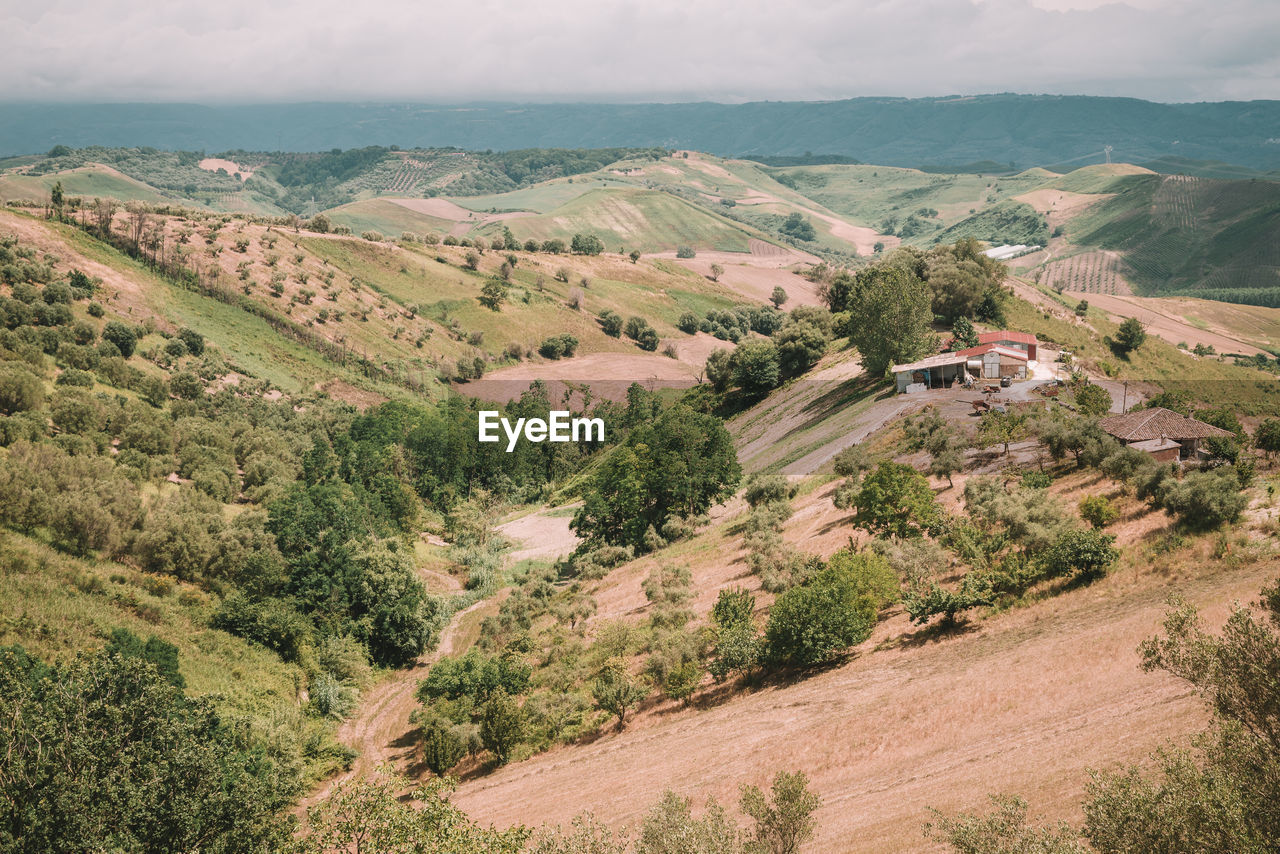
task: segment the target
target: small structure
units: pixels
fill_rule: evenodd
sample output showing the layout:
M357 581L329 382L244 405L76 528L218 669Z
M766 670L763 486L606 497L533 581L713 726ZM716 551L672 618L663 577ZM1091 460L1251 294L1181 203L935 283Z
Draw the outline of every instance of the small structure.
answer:
M1165 437L1130 443L1128 447L1147 453L1158 462L1177 462L1180 458L1182 446L1178 441Z
M1029 358L1026 351L1008 347L1000 344L987 343L959 351L958 354L966 357L969 372L984 379L997 379L1007 376L1017 379L1025 379L1027 375L1027 365Z
M1144 451L1163 461L1183 460L1195 457L1200 450L1199 444L1202 440L1215 437L1226 438L1234 435L1230 432L1194 418L1159 407L1154 407L1099 419L1101 429L1125 445ZM1173 455L1173 445L1177 445L1177 453Z
M978 334L979 345L994 344L1026 353L1029 360L1036 361L1038 344L1037 338L1033 334L1006 330L1002 330Z
M892 369L897 381L897 392L902 393L918 389L939 388L948 388L958 380L963 380L969 357L962 353L951 352L934 355L912 363L894 365Z

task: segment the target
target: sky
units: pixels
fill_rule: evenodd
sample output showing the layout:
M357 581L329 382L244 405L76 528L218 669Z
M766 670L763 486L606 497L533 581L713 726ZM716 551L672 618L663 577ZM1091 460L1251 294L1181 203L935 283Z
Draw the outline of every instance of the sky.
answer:
M269 0L172 1L163 4L109 0L0 0L0 100L237 103L284 101L687 101L818 100L874 95L909 97L1002 92L1116 95L1170 102L1280 98L1280 0L792 0L523 0Z

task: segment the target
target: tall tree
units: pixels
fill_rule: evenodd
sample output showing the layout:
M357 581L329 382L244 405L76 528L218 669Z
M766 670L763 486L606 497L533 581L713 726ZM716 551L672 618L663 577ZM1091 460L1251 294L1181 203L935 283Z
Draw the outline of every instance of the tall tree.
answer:
M936 337L930 328L933 317L930 292L926 284L913 274L894 264L883 264L866 269L857 275L849 302L850 341L860 352L864 369L873 377L882 377L892 364L907 362L922 356L936 346Z

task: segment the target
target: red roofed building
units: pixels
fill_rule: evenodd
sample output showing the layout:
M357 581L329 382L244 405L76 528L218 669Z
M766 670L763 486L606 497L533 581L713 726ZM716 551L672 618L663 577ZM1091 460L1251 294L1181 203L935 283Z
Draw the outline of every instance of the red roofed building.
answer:
M1004 330L978 334L979 345L993 344L1025 352L1029 360L1037 360L1037 339L1033 334Z

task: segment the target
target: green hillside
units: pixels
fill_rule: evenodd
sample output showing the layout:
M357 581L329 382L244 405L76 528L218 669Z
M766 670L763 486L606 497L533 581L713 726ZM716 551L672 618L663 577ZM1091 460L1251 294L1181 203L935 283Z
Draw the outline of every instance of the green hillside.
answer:
M1069 223L1067 235L1074 244L1123 251L1127 275L1143 293L1154 295L1184 295L1280 307L1280 185L1266 181L1226 181L1178 176L1138 175L1119 179L1109 187L1115 195Z

